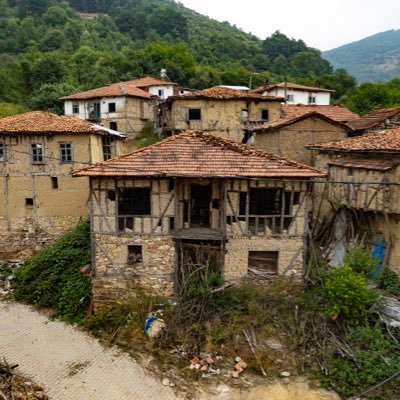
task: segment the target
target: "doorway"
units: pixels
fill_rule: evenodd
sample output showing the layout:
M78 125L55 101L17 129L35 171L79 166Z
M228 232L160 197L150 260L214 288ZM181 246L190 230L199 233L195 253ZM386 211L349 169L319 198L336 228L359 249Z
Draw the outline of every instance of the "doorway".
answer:
M191 198L190 211L190 227L192 228L201 227L210 228L211 225L210 220L211 215L210 211L211 197L211 186L207 185L191 184L190 187Z

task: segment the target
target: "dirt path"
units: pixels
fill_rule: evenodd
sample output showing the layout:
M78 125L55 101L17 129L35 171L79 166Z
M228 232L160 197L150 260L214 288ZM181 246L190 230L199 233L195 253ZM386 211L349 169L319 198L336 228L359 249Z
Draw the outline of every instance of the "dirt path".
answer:
M46 391L52 400L134 400L155 399L170 400L178 399L170 387L163 386L160 381L148 374L128 356L114 349L106 349L95 339L71 326L58 321L52 321L27 306L16 303L0 302L0 356L5 357L10 364L19 364L19 371L23 374L30 377L36 382L44 385Z

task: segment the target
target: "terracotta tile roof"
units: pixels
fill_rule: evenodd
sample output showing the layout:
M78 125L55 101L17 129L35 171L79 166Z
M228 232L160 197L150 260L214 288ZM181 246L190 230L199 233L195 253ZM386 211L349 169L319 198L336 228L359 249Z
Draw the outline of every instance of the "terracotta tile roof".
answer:
M385 171L387 171L399 165L399 162L395 162L390 160L368 159L354 158L334 158L336 159L329 160L328 163L330 165L346 167L350 168L363 169Z
M33 111L0 119L0 134L12 134L16 133L27 134L60 134L83 133L105 133L109 132L108 130L93 126L93 124L77 118L69 116L59 115L42 111Z
M128 96L141 98L146 99L152 99L153 95L135 86L128 84L122 83L119 83L94 89L84 92L77 93L69 96L62 97L61 100L84 100L93 98L110 97Z
M323 114L316 111L310 111L303 114L293 116L289 117L283 117L277 120L270 122L268 122L250 129L250 131L263 132L273 131L277 129L285 127L308 118L316 118L321 119L335 125L340 126L347 131L351 131L353 130L343 123L339 121L335 121L335 120Z
M391 118L396 115L400 113L400 107L394 107L396 108L383 109L372 111L357 119L348 122L348 125L352 127L355 130L361 130L373 128L378 126L387 119Z
M118 83L122 83L132 85L137 87L142 88L150 86L156 86L177 85L177 83L166 81L151 77L142 77L144 78L139 78L137 79L120 82Z
M315 111L328 117L336 121L345 122L359 118L359 116L343 106L335 105L297 105L282 105L282 117L293 117L307 113L311 111Z
M323 92L335 92L335 90L332 90L319 87L311 87L297 84L288 82L287 81L286 86L289 89L304 91ZM253 90L253 91L257 93L261 93L277 88L285 88L285 82L280 82L282 83L274 84L264 85Z
M262 150L217 137L201 131L189 131L170 137L158 143L123 156L117 157L102 163L75 171L73 176L118 176L122 177L155 176L186 177L229 177L302 178L323 177L323 173L315 169L272 153L268 153Z
M400 128L387 130L383 133L374 135L364 135L346 139L341 141L305 146L310 149L325 150L348 152L400 152Z
M188 94L180 96L173 96L174 99L180 99L184 100L191 99L203 99L226 100L233 100L240 99L244 100L271 101L277 101L281 102L284 101L284 98L275 96L263 96L259 94L253 92L234 89L218 86L213 87L201 90L198 90Z

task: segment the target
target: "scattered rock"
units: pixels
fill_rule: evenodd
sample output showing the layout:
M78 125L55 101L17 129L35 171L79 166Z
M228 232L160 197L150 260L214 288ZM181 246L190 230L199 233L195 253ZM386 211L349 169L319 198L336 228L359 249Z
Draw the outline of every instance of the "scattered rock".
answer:
M284 372L281 372L280 376L283 377L290 377L291 375L291 373L286 371L282 371Z
M288 377L284 377L283 379L282 377L282 382L287 385L288 384L290 383L290 378Z
M232 378L239 378L239 372L235 371L232 371Z
M283 350L283 346L281 342L278 340L274 338L270 338L265 341L265 344L271 349L277 351L281 351Z
M162 381L162 385L166 386L170 386L170 382L171 383L169 379L168 378L164 378Z

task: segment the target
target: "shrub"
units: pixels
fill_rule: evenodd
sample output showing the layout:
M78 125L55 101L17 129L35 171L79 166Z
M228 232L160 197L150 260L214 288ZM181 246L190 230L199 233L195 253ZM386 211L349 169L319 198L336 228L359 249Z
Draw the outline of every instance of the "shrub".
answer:
M70 321L79 320L84 314L90 301L91 284L89 279L80 273L80 268L90 263L90 229L88 221L80 224L77 228L64 236L29 260L17 271L14 285L14 295L17 300L28 302L43 307L52 307L58 316Z
M369 277L372 272L377 268L379 262L373 258L372 258L368 249L362 246L357 246L346 254L344 258L343 263L350 266L354 272L360 273L367 277Z
M396 296L400 296L400 280L398 276L395 272L386 269L382 273L380 277L379 283L379 287L387 292Z
M355 272L349 265L345 265L328 272L325 277L325 287L328 304L326 310L326 314L335 319L339 314L343 314L344 316L357 319L366 315L373 304L377 301L378 297L377 293L373 290L366 288L366 279L362 274Z
M349 328L345 336L345 340L351 350L352 349L353 357L348 356L344 357L338 355L332 359L330 367L331 374L329 379L335 383L335 389L341 394L345 396L353 396L372 386L381 382L400 369L400 346L383 333L379 324L369 326L357 326ZM368 396L369 399L380 400L391 400L400 398L400 389L397 378L392 381L387 383L371 392Z

